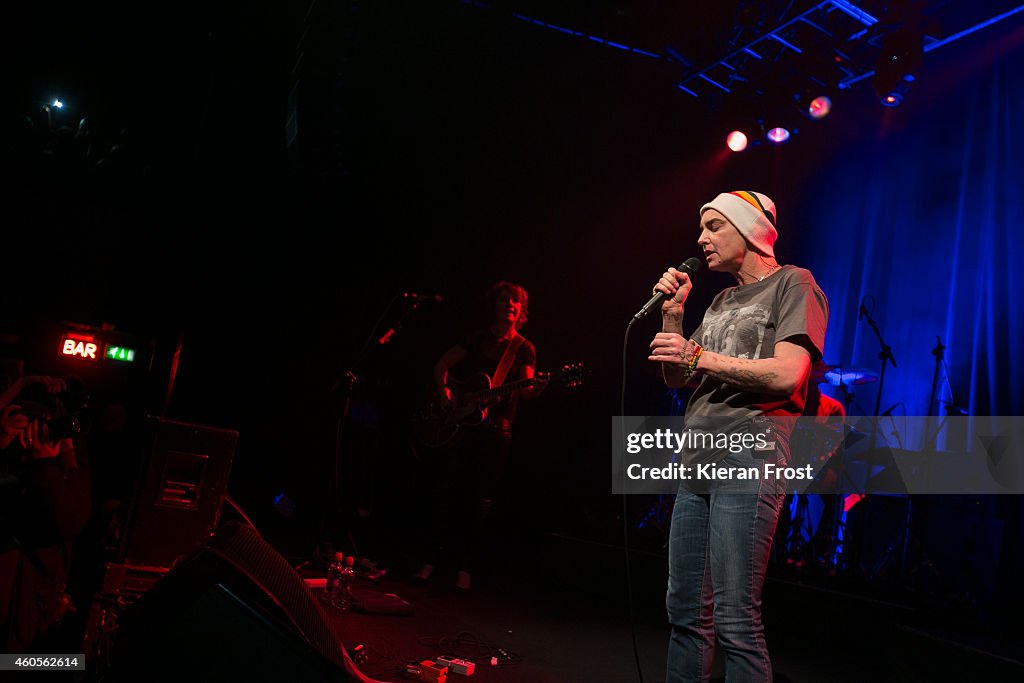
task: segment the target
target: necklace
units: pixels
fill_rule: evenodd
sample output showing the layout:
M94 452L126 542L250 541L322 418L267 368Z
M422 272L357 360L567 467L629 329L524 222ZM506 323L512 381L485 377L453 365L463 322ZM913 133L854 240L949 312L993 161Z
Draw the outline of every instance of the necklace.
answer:
M780 266L776 265L774 265L769 268L768 272L767 272L758 279L758 282L760 282L773 273Z

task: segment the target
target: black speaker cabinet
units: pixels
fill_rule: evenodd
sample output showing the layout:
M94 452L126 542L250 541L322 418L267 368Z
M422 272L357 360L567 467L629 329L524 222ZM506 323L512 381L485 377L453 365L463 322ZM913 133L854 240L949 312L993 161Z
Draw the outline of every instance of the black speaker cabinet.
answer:
M160 567L170 567L176 559L193 551L207 541L217 524L220 510L225 495L238 436L236 431L160 418L149 418L140 474L136 481L135 494L125 526L118 558L120 564Z
M233 521L222 525L207 545L183 560L123 613L109 656L110 665L103 678L112 681L158 680L163 681L356 681L378 683L359 672L332 629L322 606L289 563L250 527Z

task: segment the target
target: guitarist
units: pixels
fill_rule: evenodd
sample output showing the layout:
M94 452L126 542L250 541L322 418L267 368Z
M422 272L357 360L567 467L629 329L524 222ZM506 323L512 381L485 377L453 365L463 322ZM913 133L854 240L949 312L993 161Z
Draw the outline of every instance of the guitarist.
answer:
M428 492L433 501L433 517L428 535L428 561L415 576L419 581L428 579L442 553L458 567L456 586L466 591L471 585L470 569L493 505L494 497L503 473L511 444L512 428L519 398L533 398L546 388L547 381L539 379L519 391L503 397L488 407L487 418L479 427L463 430L453 447L440 453L431 474L436 484ZM502 280L494 284L487 293L486 300L491 320L487 326L476 331L444 353L434 366L434 377L441 404L447 410L455 409L455 398L449 379L484 373L491 377L492 388L504 383L535 378L536 348L519 331L528 319L528 292L520 285Z

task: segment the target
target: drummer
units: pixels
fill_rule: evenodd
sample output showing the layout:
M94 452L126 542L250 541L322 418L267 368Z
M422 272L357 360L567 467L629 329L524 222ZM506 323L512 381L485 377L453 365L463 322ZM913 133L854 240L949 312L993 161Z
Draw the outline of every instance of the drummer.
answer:
M802 418L814 418L798 420L798 428L794 430L791 441L791 458L795 466L810 464L815 472L822 472L814 488L820 493L822 512L808 548L813 555L809 558L801 557L804 546L802 539L798 547L794 547L792 534L799 532L795 529L790 530L792 494L788 494L779 521L779 533L781 538L788 539L786 549L789 561L801 564L806 558L818 564L827 564L834 545L835 513L839 497L833 493L824 493L833 490L838 482L835 469L824 466L842 443L846 413L843 403L821 391L820 383L829 382L833 367L819 362L812 367L807 396Z

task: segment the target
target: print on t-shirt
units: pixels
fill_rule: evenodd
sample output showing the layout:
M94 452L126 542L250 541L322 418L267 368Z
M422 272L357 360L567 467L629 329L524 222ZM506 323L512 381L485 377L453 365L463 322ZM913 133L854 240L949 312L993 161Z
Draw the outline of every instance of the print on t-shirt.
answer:
M760 359L766 326L770 317L770 308L757 302L745 307L726 310L719 314L707 314L703 322L701 345L710 351L742 359Z

